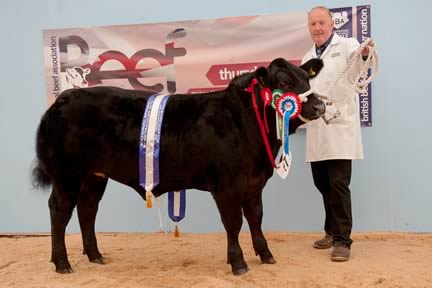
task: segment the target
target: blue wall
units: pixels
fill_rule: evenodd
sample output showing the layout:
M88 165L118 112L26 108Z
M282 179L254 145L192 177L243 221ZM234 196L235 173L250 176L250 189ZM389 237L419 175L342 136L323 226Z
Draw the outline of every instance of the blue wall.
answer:
M34 149L36 129L41 116L47 107L43 66L42 29L173 21L262 14L307 10L316 5L335 7L370 4L372 13L372 33L380 54L381 64L380 73L373 84L373 127L363 129L365 160L353 162L352 190L354 223L354 231L392 230L401 231L432 232L432 189L429 184L432 140L432 98L427 78L431 73L429 20L432 2L415 0L409 2L393 1L279 1L233 1L223 0L206 2L193 0L181 1L106 0L102 1L2 0L0 4L0 24L2 28L0 50L1 64L0 127L0 233L15 232L42 232L50 229L47 201L50 192L33 190L30 183L31 163L35 155ZM283 181L274 175L264 190L264 230L322 231L323 209L320 196L313 186L309 167L304 161L304 131L300 131L290 139L295 162L288 179ZM111 181L100 206L97 222L97 231L157 231L159 226L157 209L145 209L145 203L132 189ZM188 195L187 217L182 223L182 231L193 232L223 231L223 227L213 200L209 193L191 191ZM69 233L79 231L75 214L68 228Z

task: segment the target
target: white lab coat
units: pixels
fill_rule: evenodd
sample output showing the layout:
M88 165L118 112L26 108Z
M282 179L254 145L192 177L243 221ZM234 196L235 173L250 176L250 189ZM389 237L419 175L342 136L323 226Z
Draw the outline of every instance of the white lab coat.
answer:
M322 118L310 122L305 125L306 131L306 161L310 162L333 159L363 159L363 151L358 103L358 95L352 87L352 79L356 76L348 75L339 81L333 87L325 96L329 97L335 104L341 113L339 117L333 120L327 125ZM344 38L339 36L335 33L329 45L320 57L324 61L324 66L320 73L310 82L312 90L319 94L326 91L328 87L345 68L350 56L358 49L359 45L358 41L353 38ZM306 54L303 59L302 63L317 57L314 45ZM359 68L360 63L355 67ZM355 74L359 69L355 69Z

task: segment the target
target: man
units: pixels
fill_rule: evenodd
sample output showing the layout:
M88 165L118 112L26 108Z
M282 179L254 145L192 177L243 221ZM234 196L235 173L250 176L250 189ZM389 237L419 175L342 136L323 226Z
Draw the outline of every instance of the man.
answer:
M322 119L306 124L306 161L311 163L312 175L315 186L322 194L325 212L325 221L324 228L326 235L314 243L314 248L321 249L333 248L331 255L331 261L348 261L350 256L352 221L350 186L352 159L363 159L360 120L357 106L358 95L353 88L352 75L342 76L329 91L329 86L341 73L345 68L351 56L360 46L357 40L353 38L343 38L333 32L334 25L330 11L326 7L316 6L308 14L308 26L311 38L315 44L305 55L302 61L303 63L312 58L322 58L324 66L319 75L311 80L312 89L319 94L325 90L325 94L341 114L328 122ZM370 52L367 45L361 52L364 60ZM369 46L375 45L371 41Z

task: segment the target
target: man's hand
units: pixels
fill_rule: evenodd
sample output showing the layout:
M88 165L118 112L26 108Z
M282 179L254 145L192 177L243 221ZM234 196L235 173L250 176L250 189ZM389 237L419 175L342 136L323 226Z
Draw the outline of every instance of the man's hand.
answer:
M375 45L373 41L371 40L368 44L361 52L361 53L363 57L367 57L369 55L370 47L374 47L374 45Z

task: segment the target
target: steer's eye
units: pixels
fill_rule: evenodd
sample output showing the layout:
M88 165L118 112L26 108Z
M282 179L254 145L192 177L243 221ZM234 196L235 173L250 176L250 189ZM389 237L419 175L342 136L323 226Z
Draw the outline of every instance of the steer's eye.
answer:
M284 87L288 86L288 83L286 81L282 80L282 82L281 80L279 84L281 84L279 85Z

